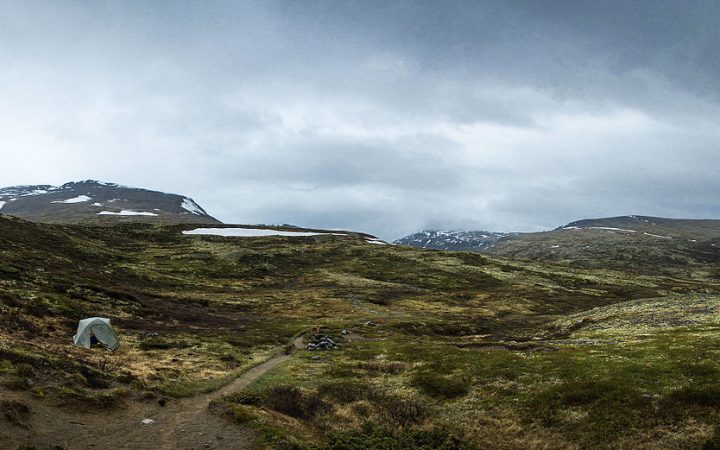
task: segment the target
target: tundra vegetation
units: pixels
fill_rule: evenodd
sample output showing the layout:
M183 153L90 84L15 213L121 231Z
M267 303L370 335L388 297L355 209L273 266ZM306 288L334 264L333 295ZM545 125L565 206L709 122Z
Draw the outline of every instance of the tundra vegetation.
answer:
M53 405L104 411L121 408L124 403L187 397L216 390L289 343L294 336L320 328L340 345L329 351L299 350L242 391L214 398L208 408L221 419L256 430L259 447L276 448L715 448L720 445L720 315L720 284L710 267L694 266L691 276L675 276L671 270L656 271L628 260L616 266L612 254L588 267L477 254L368 244L361 235L336 236L235 238L182 235L183 225L118 224L114 226L42 225L0 216L0 392L12 392L21 399L0 403L6 427L27 427L33 411L23 404L22 396ZM110 317L122 344L114 354L70 346L78 319L90 316Z

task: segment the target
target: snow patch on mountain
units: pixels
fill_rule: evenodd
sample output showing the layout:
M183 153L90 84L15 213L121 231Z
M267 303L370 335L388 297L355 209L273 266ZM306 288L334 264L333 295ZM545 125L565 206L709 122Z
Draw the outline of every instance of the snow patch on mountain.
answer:
M103 211L96 213L99 215L107 215L128 216L158 216L158 214L150 212L137 211L129 210L123 210L119 212Z
M658 235L650 233L644 232L643 234L648 236L663 239L673 239L673 237L667 236Z
M260 237L273 236L296 237L304 237L322 235L328 235L345 236L346 233L313 232L295 231L288 231L264 229L242 228L199 228L181 232L186 235L209 235L229 237Z
M595 226L589 227L569 226L565 226L560 228L560 230L572 230L576 231L581 230L599 230L619 232L625 232L634 233L638 230L623 229L614 227L607 227Z
M629 232L634 233L637 231L635 230L624 229L612 227L589 227L589 229L592 229L610 231Z
M85 195L81 195L76 197L64 200L54 201L50 203L55 203L70 204L86 202L92 199L91 198L91 197Z
M184 198L182 202L181 207L186 210L193 214L199 215L203 215L205 214L204 210L191 199L187 198Z
M185 235L201 235L244 238L280 236L281 237L306 237L327 235L328 236L347 236L348 232L318 231L293 231L253 228L209 228L205 227L181 232ZM362 242L375 245L392 245L375 237L364 236Z

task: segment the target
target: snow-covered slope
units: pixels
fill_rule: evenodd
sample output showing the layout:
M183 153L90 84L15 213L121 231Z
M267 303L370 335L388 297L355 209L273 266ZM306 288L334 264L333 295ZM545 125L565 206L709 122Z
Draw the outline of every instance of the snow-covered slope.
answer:
M505 233L482 231L445 231L429 230L412 234L395 241L395 244L421 248L444 250L469 251L481 251L489 248L496 244L499 240L511 235L510 233Z
M39 185L0 188L0 214L11 215L32 221L58 223L104 223L122 221L137 221L161 223L220 223L190 198L179 195L128 187L94 180L67 183L61 186Z

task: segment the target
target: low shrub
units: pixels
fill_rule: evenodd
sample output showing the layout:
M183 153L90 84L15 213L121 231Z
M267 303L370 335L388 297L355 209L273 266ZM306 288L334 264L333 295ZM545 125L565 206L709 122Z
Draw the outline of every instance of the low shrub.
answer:
M7 360L1 360L0 363L0 374L9 372L13 370L13 366L11 362Z
M255 417L252 411L248 406L242 405L230 405L229 408L233 421L240 424L246 423L252 421Z
M218 415L238 424L243 424L252 421L255 417L250 407L242 404L228 403L221 400L215 400L210 403L209 409L211 413Z
M18 296L8 293L0 293L0 303L4 303L6 305L10 307L19 307L22 305L22 301Z
M192 345L186 341L175 341L155 338L142 341L139 345L139 348L143 350L163 350L176 348L177 349L182 349L190 347Z
M228 353L219 356L219 358L222 362L226 363L227 367L232 368L236 368L240 366L240 363L235 355Z
M339 364L333 365L326 369L323 375L328 378L341 378L356 379L362 374L355 370L354 371L354 367L346 364Z
M25 363L20 363L15 366L15 374L21 377L33 377L36 375L36 371L32 365Z
M23 305L22 307L25 312L30 315L38 317L44 317L49 315L50 311L50 306L46 299L28 299Z
M318 389L325 396L342 404L346 404L362 400L368 400L377 397L377 393L373 387L366 383L360 383L348 380L342 380L324 384Z
M702 385L700 386L687 386L679 390L674 391L666 398L666 402L671 403L680 403L688 405L693 405L711 407L720 407L720 385Z
M4 264L0 264L0 274L11 275L17 275L21 273L21 270L16 267Z
M96 369L86 366L82 366L80 369L80 374L86 379L87 383L91 388L100 389L105 389L110 387L110 379L104 374Z
M421 372L414 375L411 381L412 385L431 397L436 398L452 399L464 396L470 391L470 383L465 379L457 377L449 377L430 372Z
M716 424L713 428L713 435L702 445L702 450L720 450L720 426Z
M463 443L444 429L419 430L411 429L394 430L371 423L365 423L361 429L345 431L328 435L328 447L337 450L356 450L372 448L381 449L407 450L422 449L435 449L450 450L464 448L472 448L468 445Z
M405 399L398 397L390 395L375 399L375 403L378 408L378 412L383 420L401 427L418 424L425 420L428 415L427 408L420 401L413 399Z
M228 403L251 405L255 406L260 405L262 400L261 395L258 391L248 390L244 390L246 391L241 391L228 395L222 397L221 401Z
M405 363L397 361L364 361L356 364L357 368L365 371L379 373L396 375L402 372L406 369L407 365Z
M127 397L131 393L125 388L117 388L102 392L90 392L83 390L77 390L69 388L63 388L58 391L58 396L62 399L94 408L108 408L114 406L123 398Z
M296 387L288 385L276 385L260 391L244 391L224 396L213 403L210 407L224 415L234 416L239 414L242 418L251 411L246 408L234 408L238 406L254 406L266 408L297 419L306 420L311 420L330 411L331 406L316 393L302 390Z
M11 376L3 380L3 385L7 388L11 390L29 390L32 386L32 381L26 377L15 376Z
M262 392L261 397L261 402L262 406L292 417L303 420L310 420L317 416L327 412L330 408L328 404L322 400L320 396L316 393L307 392L290 385L277 385L269 388Z
M642 392L620 380L583 380L581 381L572 381L557 385L538 393L528 402L526 412L528 416L540 421L546 426L559 428L568 432L570 436L584 445L596 442L605 442L609 443L623 435L631 432L635 429L652 427L657 418L651 401L642 397ZM580 410L585 412L581 420L570 423L565 420L566 413L572 410Z

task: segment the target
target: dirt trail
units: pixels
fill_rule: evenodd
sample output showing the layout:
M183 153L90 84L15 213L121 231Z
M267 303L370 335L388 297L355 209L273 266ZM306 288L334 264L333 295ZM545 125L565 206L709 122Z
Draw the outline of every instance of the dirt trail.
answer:
M267 361L248 370L226 387L211 393L169 402L163 408L155 401L138 402L134 400L128 401L124 407L114 409L85 412L74 412L70 406L61 408L49 405L46 401L30 398L27 394L2 392L0 399L16 399L28 405L32 412L31 429L23 429L12 425L0 417L0 448L15 449L26 444L61 446L69 450L92 448L138 449L237 449L254 448L255 434L250 429L229 423L225 420L209 413L208 404L214 398L243 389L269 371L287 360L289 355L277 354ZM294 349L303 348L302 335L293 341ZM152 419L154 423L145 425L140 422L144 419Z

